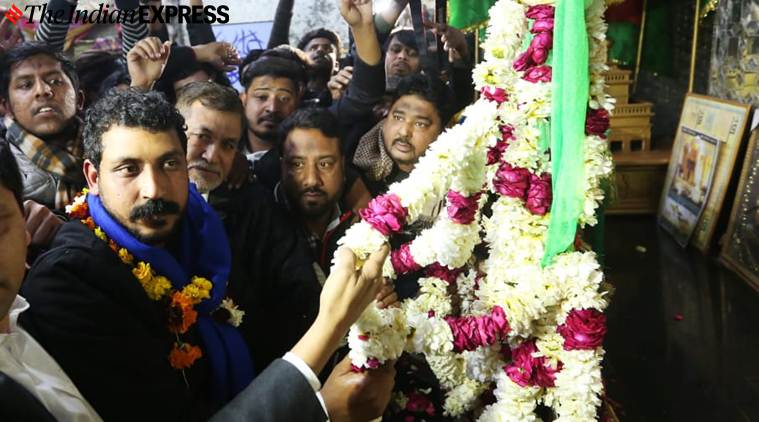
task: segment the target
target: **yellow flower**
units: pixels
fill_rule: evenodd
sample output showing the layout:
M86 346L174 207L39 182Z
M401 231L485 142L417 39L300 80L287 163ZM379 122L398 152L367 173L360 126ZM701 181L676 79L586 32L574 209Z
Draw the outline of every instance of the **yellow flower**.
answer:
M128 265L132 265L133 261L133 256L128 252L126 248L120 248L118 252L119 257L123 263L127 264Z
M107 239L107 237L100 227L96 227L94 230L94 234L100 239L104 241L108 240Z
M134 276L139 280L141 284L145 284L151 280L153 276L151 268L149 263L147 263L140 261L132 270Z
M192 300L193 303L196 304L203 300L210 297L210 291L213 286L212 282L207 279L202 277L194 276L191 283L185 286L183 290L183 294Z
M150 299L155 300L159 300L170 291L172 287L170 282L165 276L155 275L149 283L143 285L144 290Z

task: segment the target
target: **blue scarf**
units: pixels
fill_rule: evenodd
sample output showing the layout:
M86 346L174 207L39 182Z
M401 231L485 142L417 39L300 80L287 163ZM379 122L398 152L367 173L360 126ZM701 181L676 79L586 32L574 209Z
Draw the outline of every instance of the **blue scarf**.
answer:
M213 284L210 297L194 307L198 312L197 324L204 348L204 355L209 358L214 383L212 393L217 403L225 403L246 387L253 379L252 364L247 346L237 329L229 324L216 322L209 314L217 309L225 295L231 264L231 254L227 237L221 220L191 183L185 214L180 223L178 249L174 254L165 249L144 244L135 238L105 210L98 196L92 195L87 196L90 213L95 222L109 237L139 260L149 263L157 272L170 280L174 289L180 290L191 281L191 277L196 275L210 279Z

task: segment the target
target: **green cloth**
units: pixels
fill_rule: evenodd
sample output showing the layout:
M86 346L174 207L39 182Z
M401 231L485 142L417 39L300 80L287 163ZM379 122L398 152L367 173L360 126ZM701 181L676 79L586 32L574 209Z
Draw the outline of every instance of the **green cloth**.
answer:
M483 23L489 18L488 13L489 9L495 4L496 0L448 0L449 25L459 29L463 29Z
M565 252L573 246L579 216L583 208L584 195L583 191L584 169L583 145L585 136L585 123L589 92L589 43L585 19L585 0L561 0L556 2L553 57L553 84L552 88L551 143L553 201L551 209L547 240L542 265L548 265L556 255Z
M640 27L632 22L622 21L624 22L608 22L607 36L611 41L611 46L609 50L609 57L612 62L624 67L630 68L635 66Z

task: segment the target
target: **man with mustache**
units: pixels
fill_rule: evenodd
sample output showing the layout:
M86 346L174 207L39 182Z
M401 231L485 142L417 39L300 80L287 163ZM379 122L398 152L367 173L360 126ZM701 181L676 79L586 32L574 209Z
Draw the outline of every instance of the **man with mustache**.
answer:
M446 89L440 81L422 74L413 74L399 80L398 86L387 117L363 136L359 142L353 157L353 164L359 171L363 180L373 197L385 192L390 184L406 178L418 160L442 131L451 114L446 96Z
M81 110L84 98L79 89L79 82L73 63L65 56L46 44L38 42L24 42L4 53L0 59L0 101L7 112L2 123L7 131L5 137L9 142L24 177L23 198L33 200L50 208L61 210L85 184L81 171L81 124L76 115Z
M243 125L244 113L239 98L233 89L210 82L194 82L181 89L176 105L186 120L188 141L187 157L190 180L195 184L221 218L228 234L232 255L232 262L227 293L247 315L238 328L250 347L251 354L257 367L266 367L296 344L317 318L321 285L316 281L307 248L296 233L295 228L273 200L270 192L255 182L247 184L239 189L231 190L223 183L232 166L235 151L234 140L239 138ZM354 383L360 379L363 391L385 388L388 378L375 374L348 374L344 362L332 372L332 382L328 382L323 390L325 405L332 419L347 411L363 413L378 403L370 397L350 404L337 399L359 391ZM380 307L395 300L392 290L386 287L376 296ZM334 119L328 111L318 108L321 112ZM336 138L332 143L339 144Z
M335 32L325 28L318 28L306 33L299 41L297 47L305 53L309 60L309 70L307 90L306 98L310 98L310 102L320 106L326 106L330 104L332 99L328 89L328 83L333 76L340 70L340 65L339 60L341 43L339 37Z
M21 291L32 307L21 316L21 324L44 346L69 376L80 391L104 420L142 420L147 415L156 420L205 419L248 385L253 377L250 353L238 331L216 312L225 297L231 259L228 242L220 219L188 181L184 119L161 94L130 89L109 94L88 110L83 132L84 158L83 169L90 191L69 208L71 220L60 228L49 250L35 261ZM131 405L124 406L124 397L129 397Z

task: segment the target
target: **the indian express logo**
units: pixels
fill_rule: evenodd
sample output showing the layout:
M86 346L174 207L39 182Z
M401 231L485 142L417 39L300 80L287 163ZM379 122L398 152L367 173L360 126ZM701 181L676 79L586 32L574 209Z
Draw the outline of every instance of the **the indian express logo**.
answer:
M225 5L216 6L210 5L202 6L142 5L132 10L123 10L112 8L101 2L98 9L92 10L77 10L73 7L68 10L48 10L47 4L37 5L28 5L23 9L28 13L30 23L37 18L40 22L45 21L55 23L77 23L102 24L109 23L113 24L137 21L144 24L173 22L184 23L204 23L213 24L217 23L224 24L229 22L229 7Z

